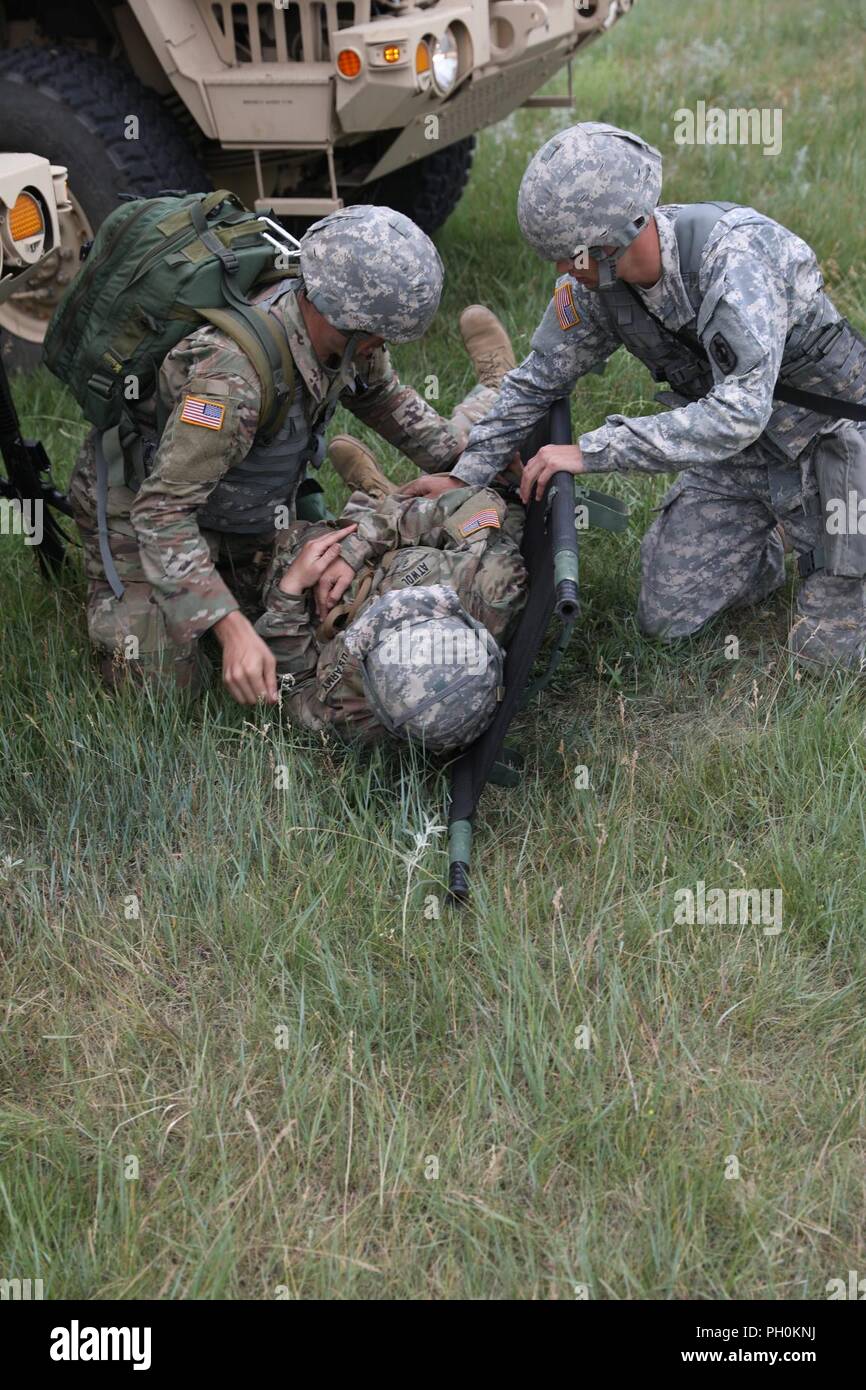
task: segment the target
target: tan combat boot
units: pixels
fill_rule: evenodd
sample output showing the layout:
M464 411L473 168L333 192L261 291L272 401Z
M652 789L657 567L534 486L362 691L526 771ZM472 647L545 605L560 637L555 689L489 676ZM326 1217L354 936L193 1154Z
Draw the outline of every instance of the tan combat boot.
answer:
M329 458L337 473L352 490L360 490L377 501L398 491L397 485L393 484L381 470L374 455L357 439L346 435L337 435L329 443Z
M460 315L459 326L467 352L473 363L479 384L498 390L503 377L516 363L510 339L506 330L495 314L483 305L475 304L467 307Z

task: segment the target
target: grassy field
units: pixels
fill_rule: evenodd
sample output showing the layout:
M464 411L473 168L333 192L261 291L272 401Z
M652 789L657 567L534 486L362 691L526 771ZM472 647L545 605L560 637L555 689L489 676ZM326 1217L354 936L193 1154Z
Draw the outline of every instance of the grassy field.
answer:
M446 777L406 755L348 753L233 705L217 688L199 705L101 694L88 656L78 569L61 590L41 586L19 541L0 545L0 884L3 1028L0 1094L0 1277L43 1278L47 1297L574 1299L824 1298L827 1279L866 1273L864 1164L864 699L856 679L796 680L782 655L795 581L761 609L737 613L675 650L646 642L634 627L639 540L664 485L622 478L611 485L634 506L628 535L591 534L583 547L584 620L566 665L516 727L527 768L520 790L487 789L477 827L474 904L460 916L444 906ZM866 6L794 0L640 0L635 12L576 66L577 114L637 128L666 152L668 202L714 197L749 202L790 225L816 247L836 303L866 329L862 248L866 169L860 136ZM446 414L471 383L455 324L461 306L482 299L501 312L522 352L550 294L550 273L521 246L512 210L526 158L568 115L556 111L523 111L483 136L468 195L437 240L449 274L443 313L425 343L395 354L408 382L439 374ZM675 147L673 112L697 102L784 109L784 150ZM674 894L697 884L783 890L783 928L675 925ZM65 477L85 428L64 394L41 373L18 384L26 430L41 435ZM574 395L575 428L651 408L649 376L623 355ZM386 451L386 467L401 480L411 469ZM740 660L725 659L724 638L739 637ZM289 767L287 790L274 788L278 764Z

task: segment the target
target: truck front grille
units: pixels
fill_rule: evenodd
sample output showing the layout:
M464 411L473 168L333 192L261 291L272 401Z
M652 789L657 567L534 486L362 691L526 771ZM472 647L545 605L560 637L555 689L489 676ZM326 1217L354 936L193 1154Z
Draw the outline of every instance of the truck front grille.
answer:
M199 4L221 57L232 65L271 62L332 62L336 34L340 30L370 20L371 0L293 0L281 7L268 0L215 1Z

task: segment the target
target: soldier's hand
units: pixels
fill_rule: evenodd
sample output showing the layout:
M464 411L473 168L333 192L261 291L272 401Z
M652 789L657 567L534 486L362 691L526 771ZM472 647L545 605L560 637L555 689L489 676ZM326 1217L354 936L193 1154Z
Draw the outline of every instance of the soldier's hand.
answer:
M572 474L581 474L584 470L582 453L578 445L545 445L523 468L520 486L520 497L527 506L534 496L538 498L542 497L550 480L557 471L565 471Z
M332 561L320 578L316 586L315 593L316 605L320 620L324 620L330 609L336 605L355 578L355 571L338 555Z
M339 543L358 528L355 523L337 530L330 530L305 542L297 555L280 579L279 588L284 592L295 595L300 595L319 581L328 568L339 556Z
M449 489L467 487L464 482L450 474L425 474L409 483L402 486L399 490L400 495L410 497L437 497Z
M278 698L276 680L276 659L270 648L258 635L250 622L238 611L234 611L215 624L213 630L223 648L223 681L233 698L241 704L254 705L261 699L274 704Z

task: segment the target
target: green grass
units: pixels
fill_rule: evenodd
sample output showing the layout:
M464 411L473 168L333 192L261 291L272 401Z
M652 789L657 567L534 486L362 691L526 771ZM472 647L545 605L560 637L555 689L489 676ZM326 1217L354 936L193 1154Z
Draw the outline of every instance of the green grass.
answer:
M628 536L590 535L583 549L585 616L566 666L516 727L527 765L521 790L487 789L477 829L473 906L460 916L445 908L444 775L396 751L349 753L234 706L216 687L200 705L102 694L88 657L79 571L59 589L41 586L19 541L0 546L0 894L4 1023L0 1099L0 1277L43 1277L48 1297L572 1298L581 1284L596 1298L824 1298L827 1279L864 1272L864 699L854 679L795 680L781 654L795 586L672 650L645 641L634 628L639 539L664 484L621 478L612 485L635 509ZM646 1L576 65L577 113L633 126L665 149L669 201L718 196L755 204L815 244L838 304L866 328L861 246L866 177L860 140L865 6L816 6L809 0ZM446 414L471 382L455 326L458 309L476 298L494 305L523 351L550 292L550 274L521 246L511 211L525 160L566 114L525 110L483 137L468 195L438 239L449 275L443 314L424 344L396 353L407 382L439 374ZM674 147L672 112L696 101L784 107L783 154ZM783 889L784 928L775 938L752 926L674 926L674 893L696 883ZM623 354L575 394L575 428L649 408L651 381ZM48 376L18 383L26 430L41 434L65 478L84 426ZM725 660L725 634L740 637L740 660ZM288 767L288 788L275 789L274 766ZM580 1026L591 1027L590 1049L575 1046ZM574 786L578 766L589 768L589 789ZM386 451L394 477L412 471Z

